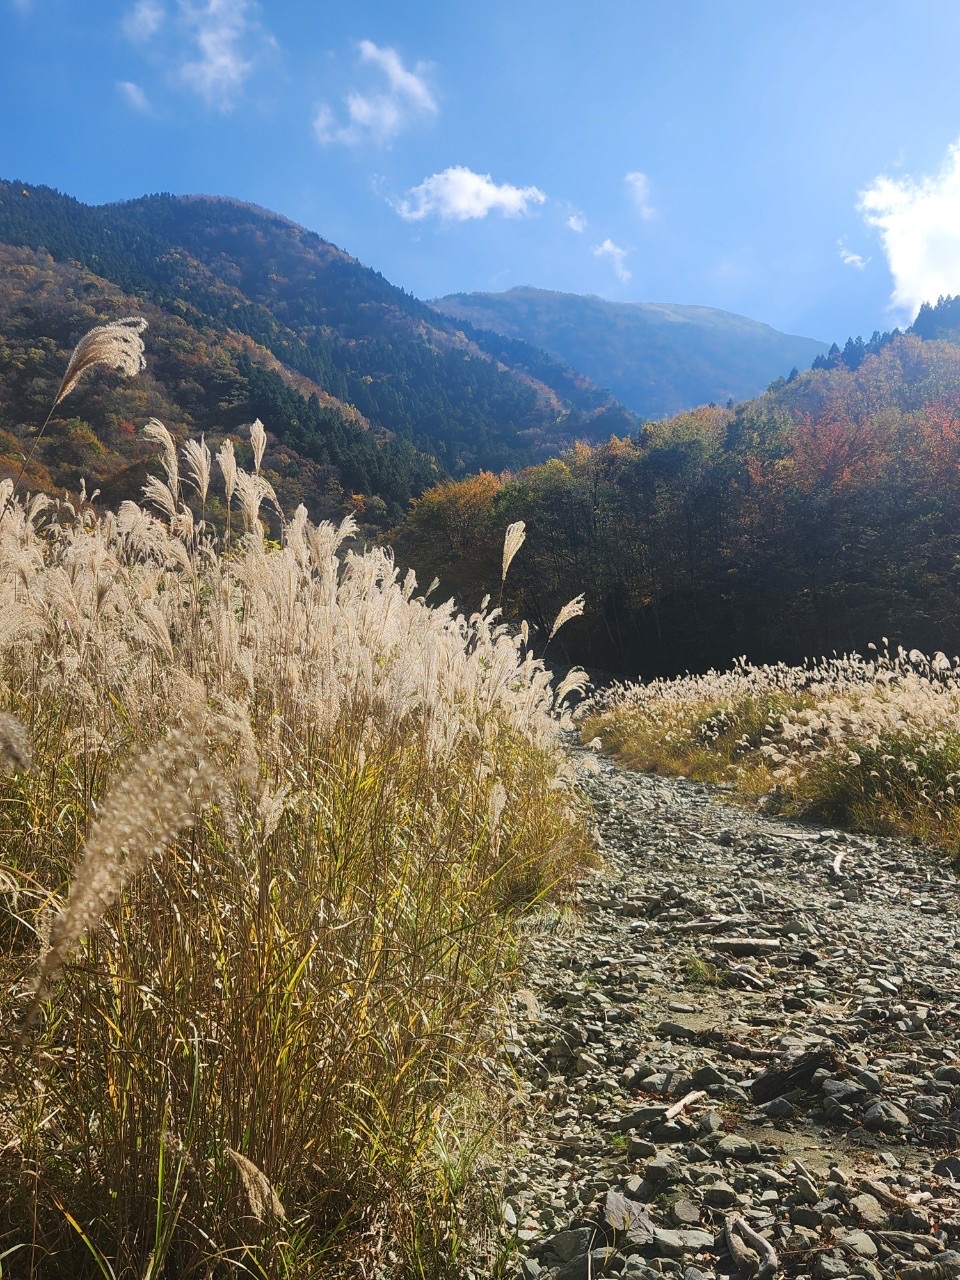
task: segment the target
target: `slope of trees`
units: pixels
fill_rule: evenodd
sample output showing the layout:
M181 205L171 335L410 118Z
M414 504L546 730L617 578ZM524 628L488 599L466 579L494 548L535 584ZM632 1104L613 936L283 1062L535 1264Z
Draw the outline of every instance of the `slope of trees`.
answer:
M705 669L745 654L756 661L799 661L808 655L862 648L883 637L928 651L960 649L960 346L900 335L857 364L801 374L737 408L706 407L646 426L637 434L594 447L579 445L561 457L477 488L477 481L436 486L416 504L397 535L398 553L426 579L439 572L446 588L462 591L466 603L497 578L496 551L506 523L527 520L528 540L510 572L514 593L506 605L546 625L561 603L583 590L588 613L560 634L569 656L599 667L654 675ZM463 552L451 532L449 515L470 486L470 546Z
M286 370L311 381L332 399L431 458L448 474L519 465L541 459L583 434L600 440L609 434L611 409L635 426L637 420L551 358L522 343L490 345L491 335L465 334L462 329L320 237L273 213L235 201L162 195L93 208L47 188L0 182L0 243L44 252L58 264L71 263L194 328L216 335L239 334L269 354Z
M127 380L97 369L66 400L43 435L24 480L28 487L54 491L99 487L109 503L138 495L145 476L144 448L137 430L151 416L159 417L179 436L204 433L213 445L226 434L245 442L245 426L258 416L269 426L268 476L287 508L304 501L314 518L337 517L351 505L382 523L400 517L409 498L442 475L434 460L401 437L372 429L357 411L337 401L309 379L292 374L261 346L209 324L194 323L123 291L75 264L58 264L45 253L0 245L0 477L17 474L34 430L45 419L73 344L80 335L101 321L138 311L147 318L148 368L143 376Z

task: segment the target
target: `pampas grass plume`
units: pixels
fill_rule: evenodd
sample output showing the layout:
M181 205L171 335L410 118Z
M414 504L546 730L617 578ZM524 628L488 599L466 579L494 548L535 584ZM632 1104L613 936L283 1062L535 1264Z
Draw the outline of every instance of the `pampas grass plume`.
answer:
M513 559L522 546L526 536L525 522L521 520L508 525L505 535L503 549L501 582L505 581L506 576Z
M182 830L191 823L197 807L207 803L214 793L217 773L212 763L204 758L196 727L172 731L166 739L138 758L121 781L112 789L88 836L82 860L76 869L66 901L51 923L48 946L40 958L37 971L37 991L43 990L87 932L97 927L125 884L146 866Z
M33 754L30 734L24 725L14 716L8 713L0 713L0 773L12 772L16 770L27 771L31 767Z
M148 323L143 317L129 316L92 329L80 339L72 354L54 401L54 408L75 388L84 372L98 364L106 365L127 376L135 376L145 368L144 344L141 335Z
M583 614L585 605L585 598L583 592L565 605L558 614L548 637L548 643L565 623Z

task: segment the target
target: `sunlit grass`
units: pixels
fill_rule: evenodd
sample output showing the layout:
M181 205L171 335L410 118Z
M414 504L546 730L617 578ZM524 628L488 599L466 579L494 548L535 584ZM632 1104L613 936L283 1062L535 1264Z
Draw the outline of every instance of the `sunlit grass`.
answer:
M199 446L183 454L155 423L167 478L149 486L162 518L127 502L117 516L22 498L0 484L0 709L29 736L34 763L0 746L0 955L6 1051L0 1123L0 1249L20 1277L362 1276L383 1265L395 1276L460 1277L467 1257L482 1273L486 1203L469 1174L497 1122L496 1088L486 1065L497 1044L497 1009L515 953L522 913L569 881L587 850L558 733L559 697L540 662L492 613L460 618L449 605L432 606L382 551L345 551L354 526L311 526L302 508L289 520L274 509L267 481L223 458L235 501L229 550L201 523L211 464Z
M585 740L595 740L628 767L726 784L746 799L765 797L784 813L865 832L904 835L941 846L955 856L960 855L960 808L956 796L960 777L960 671L956 660L900 650L807 663L804 667L736 665L731 671L618 687L587 707L581 726Z

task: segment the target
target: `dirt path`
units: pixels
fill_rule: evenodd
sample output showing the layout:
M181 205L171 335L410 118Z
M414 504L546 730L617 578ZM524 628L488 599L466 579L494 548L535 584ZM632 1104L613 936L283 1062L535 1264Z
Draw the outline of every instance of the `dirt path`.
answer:
M827 1280L900 1275L905 1280L960 1276L960 1160L948 1159L960 1136L960 884L941 860L898 842L806 828L732 807L716 789L620 771L604 759L580 754L583 789L593 808L606 867L582 886L575 906L545 920L529 941L525 988L516 996L508 1053L517 1078L518 1142L505 1177L504 1234L516 1244L515 1273L533 1280L674 1276L697 1280L754 1270Z

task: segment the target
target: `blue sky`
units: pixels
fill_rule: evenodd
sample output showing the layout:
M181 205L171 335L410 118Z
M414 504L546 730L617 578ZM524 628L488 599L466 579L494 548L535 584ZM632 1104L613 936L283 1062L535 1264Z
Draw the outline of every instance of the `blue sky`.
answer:
M909 321L922 299L960 290L960 9L955 0L687 0L670 3L628 0L459 0L324 4L277 0L0 0L0 176L51 185L93 204L162 190L238 196L276 210L324 235L419 297L528 284L625 300L699 303L741 312L786 330L829 340Z

